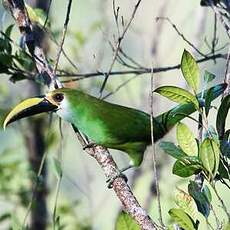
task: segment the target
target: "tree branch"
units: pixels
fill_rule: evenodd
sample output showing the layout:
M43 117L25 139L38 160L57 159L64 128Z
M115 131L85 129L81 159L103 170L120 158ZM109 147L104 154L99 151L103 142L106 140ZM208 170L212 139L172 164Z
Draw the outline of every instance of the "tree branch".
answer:
M13 17L21 32L24 36L31 38L31 44L27 38L26 40L26 44L32 56L35 57L35 62L39 73L46 73L47 77L49 77L49 85L53 85L56 87L62 87L61 83L57 79L52 68L48 64L45 58L44 52L40 47L36 46L36 41L32 31L32 26L25 8L23 0L6 0L4 1L9 8ZM116 194L120 200L126 212L130 214L137 222L143 230L149 230L156 229L156 225L147 214L140 205L134 196L130 188L124 179L119 177L114 180L112 185L114 190ZM107 178L112 178L118 174L119 170L117 166L109 152L104 148L100 146L98 146L91 148L87 148L86 152L95 158L100 165L104 172ZM78 138L81 144L84 146L88 143L86 139L75 129ZM32 42L32 48L30 47Z
M69 80L63 80L62 82L64 83L74 81L83 80L87 78L102 76L106 76L107 74L112 75L124 75L133 74L137 75L146 74L153 74L157 73L170 71L178 69L180 69L181 65L179 64L176 65L163 67L155 68L151 68L145 67L147 68L142 68L135 70L118 71L104 72L99 71L95 72L85 73L70 73L68 72L56 74L58 75L56 76L68 78L73 77ZM197 63L201 63L206 62L211 60L220 59L227 59L227 54L217 53L219 54L211 55L197 60L196 59Z

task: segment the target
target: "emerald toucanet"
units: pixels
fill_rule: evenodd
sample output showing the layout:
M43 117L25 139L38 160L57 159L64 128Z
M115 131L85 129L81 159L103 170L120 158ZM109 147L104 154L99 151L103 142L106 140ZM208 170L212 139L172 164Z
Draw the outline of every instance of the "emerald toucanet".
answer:
M126 152L132 160L132 166L139 166L142 162L145 149L151 142L151 134L150 115L144 112L134 109L106 102L75 89L61 88L48 93L44 96L26 99L15 107L7 116L4 123L4 128L10 123L19 119L43 112L55 111L62 119L72 124L92 141L97 144L108 148L117 149ZM178 106L158 116L153 119L153 133L155 142L164 136L176 123L192 113L196 110L192 103L178 105ZM225 84L220 84L210 89L212 91L210 100L213 100L221 94L225 88ZM198 99L201 95L197 95Z

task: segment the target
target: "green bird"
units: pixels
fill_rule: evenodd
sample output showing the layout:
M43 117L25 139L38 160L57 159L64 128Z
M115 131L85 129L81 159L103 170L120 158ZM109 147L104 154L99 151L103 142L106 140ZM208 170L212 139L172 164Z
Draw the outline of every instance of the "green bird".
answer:
M64 120L70 123L82 133L86 135L94 143L106 147L106 148L117 149L127 153L131 159L131 166L139 166L142 161L146 147L151 144L151 130L150 115L142 111L107 102L75 89L61 88L48 93L44 96L26 99L15 107L7 116L4 122L4 128L10 123L11 123L22 118L45 112L53 111ZM153 119L153 131L154 141L156 142L169 132L169 131L176 123L197 110L192 103L178 105L178 106L158 116ZM210 99L213 100L223 92L226 86L225 84L220 84L210 89L212 93ZM201 95L197 95L199 98Z

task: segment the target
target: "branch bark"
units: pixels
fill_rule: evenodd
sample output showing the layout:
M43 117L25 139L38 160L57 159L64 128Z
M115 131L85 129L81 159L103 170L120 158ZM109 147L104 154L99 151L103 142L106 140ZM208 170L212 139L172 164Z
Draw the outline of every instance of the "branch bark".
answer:
M36 42L36 38L33 33L33 28L25 8L23 0L4 0L4 2L8 7L17 24L22 35L26 37L25 41L30 53L33 56L39 73L45 73L49 78L49 85L51 89L52 86L56 87L63 87L56 77L52 68L48 65L42 48L38 46ZM130 214L137 222L143 230L148 230L157 229L155 224L140 205L134 196L130 188L124 179L119 177L114 180L112 185L115 192L117 196L120 200L126 212ZM111 178L115 177L119 172L119 170L117 166L109 152L104 148L100 146L95 147L87 149L87 153L94 157L100 165L103 170L106 177ZM84 146L88 143L80 133L76 132L78 138L81 144Z

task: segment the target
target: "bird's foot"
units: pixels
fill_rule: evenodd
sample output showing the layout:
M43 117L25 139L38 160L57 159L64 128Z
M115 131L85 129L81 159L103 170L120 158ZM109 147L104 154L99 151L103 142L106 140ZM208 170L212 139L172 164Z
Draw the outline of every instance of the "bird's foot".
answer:
M133 168L134 166L133 165L129 165L129 166L123 168L119 171L122 173L128 170L129 169Z
M124 179L127 184L128 179L126 175L121 172L123 171L119 171L117 174L112 177L111 177L105 181L107 182L105 183L108 183L108 187L109 189L113 188L113 182L116 180L114 179L120 178L120 177Z
M125 181L127 184L128 180L128 179L126 175L122 173L128 170L129 169L135 167L132 165L130 165L126 167L121 169L116 175L110 178L106 181L108 183L108 187L110 190L113 186L113 183L116 178L122 177Z
M83 150L86 150L87 148L91 148L96 146L96 143L92 142L89 143L83 146Z

